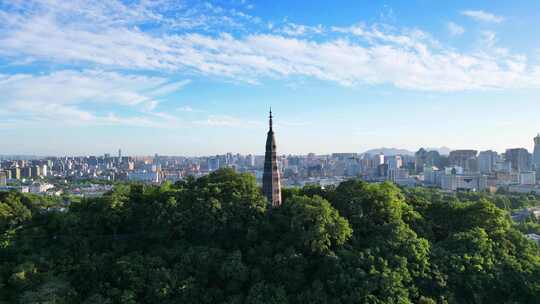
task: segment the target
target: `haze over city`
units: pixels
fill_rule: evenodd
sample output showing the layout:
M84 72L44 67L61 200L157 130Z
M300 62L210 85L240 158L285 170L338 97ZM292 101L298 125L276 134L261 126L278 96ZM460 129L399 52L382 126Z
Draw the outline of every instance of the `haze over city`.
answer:
M294 154L344 152L361 152L372 148L393 147L416 151L421 147L448 147L455 149L496 150L503 153L507 148L524 147L532 151L532 139L538 132L538 98L540 91L540 41L538 37L540 3L532 1L493 2L489 1L454 1L450 3L418 1L330 1L188 1L33 1L0 1L0 150L2 154L75 155L114 153L120 146L127 155L210 155L229 152L262 154L268 107L273 106L280 154Z

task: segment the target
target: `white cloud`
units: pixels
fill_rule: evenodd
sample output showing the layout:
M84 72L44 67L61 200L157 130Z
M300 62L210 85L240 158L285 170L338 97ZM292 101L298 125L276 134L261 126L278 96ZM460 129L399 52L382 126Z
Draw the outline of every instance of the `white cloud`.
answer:
M256 18L233 9L227 10L207 2L197 1L158 0L146 1L125 1L115 0L101 1L79 0L64 1L52 0L35 0L17 1L13 0L3 4L3 8L11 12L15 12L24 19L40 16L54 16L63 22L81 22L92 23L97 28L127 26L151 25L171 29L187 29L212 30L225 26L238 29L244 26L233 18L238 17L243 21L256 22Z
M165 95L172 93L173 93L180 90L191 82L191 80L190 79L186 79L181 81L171 82L163 85L152 90L151 94L154 96Z
M183 112L194 113L198 113L207 112L204 110L198 109L194 109L194 108L188 105L184 105L186 106L181 106L176 108L176 111Z
M500 23L504 21L504 18L500 16L495 15L491 13L480 10L466 10L461 12L462 15L469 17L477 21L495 23Z
M489 47L493 47L495 44L497 40L496 35L496 33L492 31L482 31L481 33L484 43Z
M65 3L50 0L54 8L40 9L21 15L14 12L0 19L0 49L0 55L14 61L32 60L73 65L79 67L93 66L102 69L121 69L136 73L150 71L164 76L151 90L166 92L180 88L186 83L166 81L166 77L197 74L227 80L260 83L266 78L281 78L308 77L337 83L347 86L389 84L399 88L426 91L450 91L501 88L540 88L540 80L537 76L539 67L530 63L519 54L513 54L503 48L461 52L434 39L429 33L416 29L398 29L383 25L374 26L358 25L347 27L330 27L332 34L321 33L316 39L306 35L308 27L290 23L292 32L285 34L277 30L248 33L239 30L234 36L226 31L251 18L208 4L205 8L224 25L219 34L198 31L174 31L159 30L146 33L136 26L145 22L165 24L172 22L154 6L145 5L136 13L109 10L109 5L83 1ZM147 109L157 106L158 99L147 92L129 90L125 92L118 92L115 99L126 102L145 104ZM77 18L69 17L79 7L89 8ZM469 11L463 13L486 19L489 14ZM201 18L199 13L191 18L184 13L186 20ZM262 23L260 29L266 29L266 24ZM100 98L98 93L91 98Z
M209 115L205 120L201 120L195 121L195 124L213 126L238 126L242 124L242 121L239 119L231 116L221 115Z
M289 22L282 27L273 31L276 33L281 33L290 36L299 36L315 34L322 34L325 30L323 26L322 25L312 26L302 25Z
M206 119L202 120L198 120L193 122L194 124L199 125L216 127L260 127L264 125L260 122L249 120L245 120L235 117L227 115L209 115Z
M188 106L181 106L183 107L178 107L177 110L183 112L192 112L194 111L192 107Z
M170 84L166 78L124 74L94 70L72 71L68 69L47 74L34 75L28 74L0 75L0 100L5 103L20 102L51 102L59 104L79 104L89 102L115 104L127 106L133 106L148 103L155 104L154 97L172 92ZM182 86L175 86L176 91ZM179 83L185 84L187 82L183 81Z
M120 116L114 113L108 113L107 115L100 117L96 118L96 120L92 122L95 125L118 125L138 127L160 128L183 127L181 121L173 117L159 117L150 117L153 115L148 115Z
M396 18L393 10L392 7L391 7L387 5L383 5L382 11L380 12L379 17L381 20L386 21L395 21Z
M189 82L183 81L171 83L165 78L121 74L114 72L106 72L94 70L77 71L58 71L50 74L32 75L28 74L0 75L0 103L3 109L11 115L27 116L36 121L50 121L78 123L113 123L121 120L110 118L115 116L100 116L90 109L99 108L129 108L142 113L154 110L159 104L156 98L180 88Z
M448 22L447 27L450 34L454 36L458 36L464 34L465 30L464 27L461 26L453 22Z

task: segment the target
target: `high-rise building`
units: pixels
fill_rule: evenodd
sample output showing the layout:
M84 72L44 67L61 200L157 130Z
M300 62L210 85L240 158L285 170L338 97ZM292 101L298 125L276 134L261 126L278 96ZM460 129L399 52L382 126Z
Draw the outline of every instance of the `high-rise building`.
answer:
M436 167L432 166L425 166L423 170L424 174L424 183L430 185L440 185L441 174L440 170Z
M21 179L21 172L20 168L17 167L10 169L11 173L11 178L14 179L18 180Z
M120 149L118 149L118 156L117 161L116 159L117 164L121 164L122 162L122 150Z
M7 182L7 173L4 171L0 171L0 186L5 186Z
M38 165L32 167L32 176L30 176L35 178L41 176L42 176L42 172L41 170L42 168Z
M21 171L21 177L28 178L32 178L33 176L33 168L31 167L23 167Z
M534 142L533 161L533 165L536 170L540 170L540 134L539 134L534 138Z
M281 187L280 174L278 166L276 150L276 145L275 138L273 130L272 121L272 113L270 109L269 124L269 130L267 134L266 147L264 166L263 177L263 194L268 200L272 207L279 207L281 204Z
M449 166L457 166L463 168L467 172L476 172L478 169L478 165L476 156L478 151L474 150L455 150L450 152L449 156L448 161Z
M385 158L383 153L382 152L380 153L379 154L375 156L375 162L377 166L380 165L384 164L384 162Z
M490 150L486 150L488 151L481 151L479 154L478 159L478 163L479 171L482 173L490 173L494 171L498 156L497 152Z
M394 155L396 156L391 156L387 158L386 162L388 165L389 169L398 169L402 167L403 165L403 161L401 156L399 155Z
M41 175L45 177L48 176L48 166L45 164L41 166Z
M420 148L415 154L415 170L417 173L422 172L423 169L426 164L427 151L423 148Z
M250 154L246 157L246 161L245 162L247 167L253 168L255 165L255 159L254 155Z
M393 169L389 168L387 174L387 179L393 181L393 182L397 182L400 180L406 179L409 178L409 173L407 169L399 168Z
M377 166L376 171L377 177L384 178L386 178L388 175L388 164L381 164Z
M210 171L214 171L218 169L219 169L220 166L219 157L215 156L217 157L212 157L208 158L207 162L208 170Z
M530 171L531 167L531 157L527 149L523 148L515 148L513 149L507 149L505 154L505 158L506 162L510 163L511 169L514 172Z
M414 164L416 172L422 172L423 168L426 166L433 167L431 166L441 167L442 163L441 162L441 156L439 152L433 150L429 151L425 150L424 148L420 148L415 154L415 157Z

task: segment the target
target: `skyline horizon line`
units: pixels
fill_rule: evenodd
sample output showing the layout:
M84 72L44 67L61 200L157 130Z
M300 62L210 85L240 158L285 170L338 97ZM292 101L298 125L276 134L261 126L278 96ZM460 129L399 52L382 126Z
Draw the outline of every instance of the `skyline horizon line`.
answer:
M436 151L443 155L449 155L441 151L475 150L479 153L485 151L493 151L503 155L507 150L525 148L530 154L534 149L534 145L530 149L526 147L510 147L503 150L505 151L493 149L483 149L467 147L459 148L452 148L447 146L435 147L419 147L416 149L386 146L373 148L364 149L360 152L350 151L306 152L298 153L291 153L287 152L283 153L276 153L280 156L306 156L310 154L314 154L317 156L329 156L333 154L370 154L374 155L382 152L375 153L371 151L378 150L395 150L394 152L400 151L401 153L382 154L390 156L395 155L403 155L414 156L415 153L421 149L429 151ZM183 154L163 154L154 152L131 154L126 154L122 153L122 157L155 157L156 155L162 157L179 157L192 158L209 157L228 154L239 155L250 155L263 157L265 153L236 152L229 151L223 152L193 155ZM11 156L16 157L39 157L43 158L50 157L79 157L100 156L104 156L108 153L110 157L119 157L113 153L107 152L102 152L100 153L94 153L80 154L76 153L54 154L13 153L0 153L0 158L3 158Z

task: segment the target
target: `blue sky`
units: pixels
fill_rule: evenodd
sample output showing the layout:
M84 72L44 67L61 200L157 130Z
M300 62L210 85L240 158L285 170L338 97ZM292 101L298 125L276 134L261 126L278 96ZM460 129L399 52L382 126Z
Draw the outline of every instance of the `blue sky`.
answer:
M0 154L93 154L112 153L120 148L128 154L206 155L230 152L263 154L268 107L274 108L279 153L300 153L359 152L380 146L408 148L448 146L452 148L503 149L522 146L532 150L532 138L540 129L538 117L540 110L540 1L251 1L247 0L195 1L122 1L0 0Z

